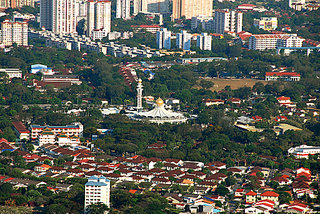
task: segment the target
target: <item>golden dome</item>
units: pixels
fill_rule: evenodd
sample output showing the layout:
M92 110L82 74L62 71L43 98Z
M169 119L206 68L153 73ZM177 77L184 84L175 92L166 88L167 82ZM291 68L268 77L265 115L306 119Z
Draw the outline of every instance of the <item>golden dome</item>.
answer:
M164 105L164 101L159 97L156 101L157 106L160 106Z

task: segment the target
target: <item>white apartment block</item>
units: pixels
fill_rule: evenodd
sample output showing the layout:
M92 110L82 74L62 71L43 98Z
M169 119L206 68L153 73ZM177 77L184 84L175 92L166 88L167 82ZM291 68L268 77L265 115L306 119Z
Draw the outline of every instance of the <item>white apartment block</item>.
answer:
M242 31L243 16L242 12L233 10L226 9L220 10L222 9L219 9L215 10L215 22L214 29L215 33L222 34L224 34L227 30L227 32L231 32L238 33Z
M1 33L0 42L6 46L12 46L14 43L18 45L19 46L28 46L28 23L26 22L15 22L7 20L5 20L5 21L1 23Z
M103 176L99 177L93 176L88 178L88 181L85 185L85 209L92 204L98 203L102 203L107 205L110 209L110 180L107 179Z
M299 159L304 158L308 159L309 157L309 155L313 155L320 154L320 147L318 146L314 146L300 145L302 146L294 147L293 147L288 150L288 154L291 155L295 156L294 157Z
M166 14L170 13L169 7L170 9L170 0L135 0L133 1L134 5L134 9L133 14L136 15L139 13L155 13Z
M206 33L202 33L201 35L197 36L197 47L198 47L202 50L210 50L211 52L212 48L212 37Z
M131 18L130 15L130 0L117 0L116 11L116 18L124 19L125 20L129 20Z
M94 0L89 0L87 3L87 36L91 37L93 40L98 39L102 39L102 38L107 36L107 34L111 32L111 1L103 0L104 1L98 0L100 1Z
M196 29L201 27L203 30L210 31L214 30L214 20L212 16L198 16L196 17L192 17L191 22L191 29Z
M70 33L75 33L76 31L77 17L76 18L77 14L76 0L41 0L40 3L40 27L44 27L45 29L53 31L55 33L63 33L61 34Z
M160 49L171 49L171 31L167 31L167 29L166 28L162 28L161 30L157 32L157 38L156 36L157 44L157 48Z
M0 73L6 73L8 75L9 79L16 78L22 78L22 71L18 69L12 68L1 68L0 71Z
M303 44L304 39L297 36L297 34L258 34L256 35L252 35L249 39L249 49L256 50L275 49L278 47L302 47L302 42Z
M186 31L181 31L181 33L177 33L176 36L176 47L180 49L187 50L189 51L191 47L191 34Z

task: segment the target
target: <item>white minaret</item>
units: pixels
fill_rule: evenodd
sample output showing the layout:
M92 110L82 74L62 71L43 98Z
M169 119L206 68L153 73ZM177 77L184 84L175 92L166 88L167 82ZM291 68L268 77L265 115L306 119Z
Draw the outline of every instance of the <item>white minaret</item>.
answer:
M142 95L143 89L142 80L140 79L138 80L137 89L137 108L138 110L143 108L142 105Z

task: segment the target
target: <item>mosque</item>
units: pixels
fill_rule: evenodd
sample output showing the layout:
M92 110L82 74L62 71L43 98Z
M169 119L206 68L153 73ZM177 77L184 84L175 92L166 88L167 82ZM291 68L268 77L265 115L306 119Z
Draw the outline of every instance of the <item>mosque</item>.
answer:
M142 94L143 88L142 81L143 80L139 79L137 87L137 110L139 111L131 112L133 113L128 115L131 119L135 120L148 122L160 124L167 123L175 124L184 123L189 119L182 114L183 113L174 112L170 110L166 110L164 106L164 102L161 98L157 98L155 106L152 110L148 111L143 111L142 102Z

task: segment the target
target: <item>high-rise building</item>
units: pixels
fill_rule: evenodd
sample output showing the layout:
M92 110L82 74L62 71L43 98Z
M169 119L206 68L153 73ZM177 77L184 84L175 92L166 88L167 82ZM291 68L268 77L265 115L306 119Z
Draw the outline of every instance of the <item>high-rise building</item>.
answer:
M190 50L191 46L191 34L186 31L181 31L181 33L177 33L176 38L176 47L180 49L186 50Z
M166 14L170 13L170 0L134 0L134 10L133 14L135 15L139 13L155 13Z
M5 21L1 23L1 38L0 42L6 46L12 46L14 43L18 45L19 46L28 46L28 23L26 22L15 22L7 20L5 20Z
M116 11L116 18L120 18L126 20L130 19L130 0L117 0Z
M193 17L202 15L203 16L212 16L213 14L213 0L173 0L172 3L172 18L173 20L178 19L184 16L186 19L190 19Z
M214 29L215 33L222 34L223 34L227 31L229 32L233 32L238 33L242 31L242 18L243 20L242 12L233 10L226 9L220 10L222 9L218 9L216 10L215 11L215 25Z
M142 80L139 78L137 86L137 109L140 110L138 109L143 109L142 100L142 95L143 89Z
M206 31L213 31L214 29L214 20L212 16L208 17L204 16L199 16L195 17L192 17L191 22L191 29L195 29L200 28L201 31L201 28Z
M87 2L87 36L90 36L93 40L100 39L107 36L107 34L111 32L111 1L105 0L91 0Z
M158 49L171 49L171 31L167 31L167 29L166 28L162 28L161 30L157 32L157 45Z
M107 179L103 176L99 177L93 176L88 178L88 182L85 185L85 209L92 204L101 203L105 204L106 205L110 208L110 180Z
M206 33L202 33L201 35L197 36L197 47L198 47L202 50L210 50L211 52L212 48L212 37Z
M277 17L262 17L259 19L254 19L254 26L259 27L257 28L265 30L267 31L271 30L275 30L277 28L278 20L277 22Z
M7 8L19 8L25 6L30 6L34 7L34 0L0 0L0 8L4 9Z
M50 30L56 33L72 33L76 32L76 0L41 0L40 3L40 27L44 27L45 29Z

